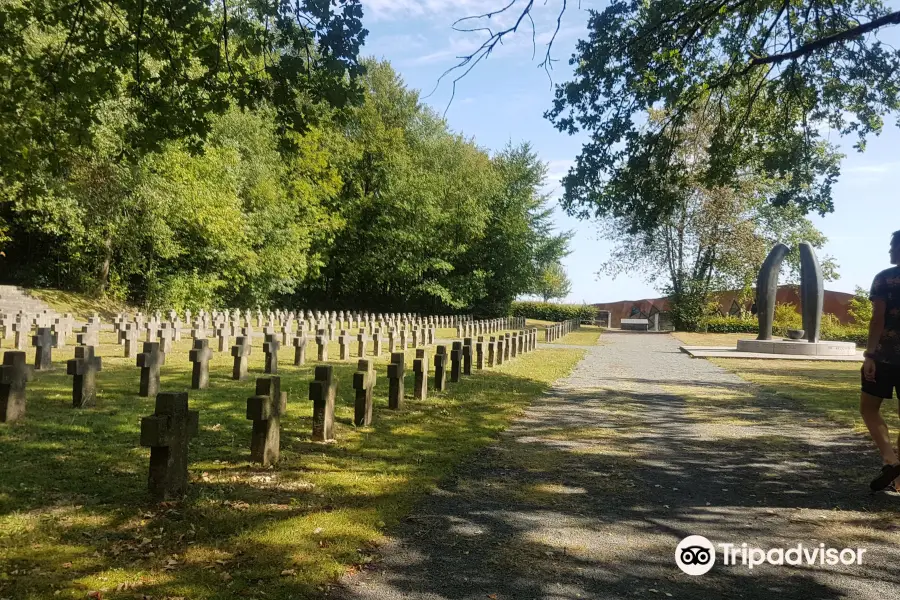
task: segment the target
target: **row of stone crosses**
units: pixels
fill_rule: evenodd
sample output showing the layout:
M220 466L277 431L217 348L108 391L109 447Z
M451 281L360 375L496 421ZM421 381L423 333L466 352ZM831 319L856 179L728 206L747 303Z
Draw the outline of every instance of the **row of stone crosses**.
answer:
M155 414L142 418L140 444L151 448L148 485L150 493L157 499L178 498L187 491L188 475L188 443L199 433L199 412L188 409L188 392L156 394ZM434 389L445 392L448 383L447 365L449 357L449 382L454 383L472 374L473 366L477 369L499 365L537 348L537 329L531 329L484 340L481 335L475 343L471 338L453 342L448 356L446 345L437 345L434 357ZM255 394L247 399L246 418L253 422L250 446L250 459L266 466L279 462L281 419L287 412L287 393L281 391L280 376L273 375L256 379ZM331 365L315 367L314 380L309 383L309 399L313 404L312 440L316 442L335 441L334 424L335 401L338 383ZM355 426L370 426L373 420L373 393L376 383L376 373L373 359L359 359L352 383L355 392L354 419ZM387 367L389 409L402 410L406 398L405 385L406 368L405 352L391 352L391 361ZM426 400L428 394L429 362L426 348L417 348L414 362L413 399Z
M357 336L359 358L366 356L367 331L372 331L372 354L377 357L383 353L381 327L388 327L387 352L393 352L399 342L401 349L435 343L435 323L445 327L455 322L459 335L470 335L475 332L494 332L516 325L524 326L524 319L504 318L476 321L459 316L420 317L411 315L383 315L353 314L339 313L308 315L327 328L317 329L318 361L328 361L328 345L337 322L363 326ZM169 321L161 322L159 312L145 324L139 312L132 320L120 315L111 324L119 343L125 347L125 357L135 357L141 371L139 395L146 397L156 396L159 385L160 369L175 340L180 340L182 327L177 313L170 310ZM96 396L96 373L102 369L102 359L94 354L103 322L95 313L77 336L74 359L67 361L67 373L73 376L73 407L80 408L90 405ZM18 338L33 327L37 328L31 342L35 349L34 370L44 371L52 368L52 349L65 346L66 337L71 335L72 320L70 315L54 319L51 327L44 327L49 317L45 314L28 316L20 313L11 325ZM4 353L4 365L0 370L0 422L12 422L25 413L24 385L33 376L23 351ZM246 379L253 335L248 310L245 326L240 327L240 313L235 310L232 322L227 322L228 312L212 314L219 333L219 350L224 352L228 338L239 328L241 333L230 352L234 358L233 379ZM278 351L291 333L294 313L280 312L268 314L268 323L264 329L265 373L277 373ZM208 363L213 354L208 341L203 335L209 312L201 311L192 329L193 345L188 357L193 364L192 389L205 389L209 381ZM307 330L301 310L297 334L293 337L295 366L306 363ZM339 338L341 360L348 360L351 336L343 329ZM148 341L143 344L143 352L137 353L136 326L146 325ZM275 331L276 318L281 322L280 334Z
M154 497L167 498L183 495L187 484L187 443L198 431L198 413L187 409L187 393L159 393L159 368L166 359L159 342L144 342L144 352L137 355L137 366L141 367L140 396L156 396L156 412L142 420L140 444L151 447L149 487ZM481 336L454 342L448 356L446 345L437 346L434 358L434 387L440 392L447 388L447 363L449 358L449 381L455 382L472 373L473 363L478 370L500 364L537 348L537 329L509 332L486 340ZM280 379L277 374L279 340L275 333L267 333L263 347L266 357L265 371L272 376L256 379L256 393L247 402L247 419L252 420L251 459L266 465L277 462L280 452L280 418L287 409L286 393L280 391ZM13 421L25 414L25 383L34 376L22 350L4 353L0 391L0 421ZM313 441L327 442L334 439L334 402L337 386L331 366L317 366L308 396L313 402ZM75 358L67 362L67 371L73 378L73 407L83 407L91 403L96 393L96 374L101 368L101 359L94 355L94 346L80 345L75 348ZM373 359L360 358L352 381L356 393L354 423L360 427L372 423L372 396L376 378ZM394 352L394 344L390 341L391 361L387 368L389 408L397 410L403 408L406 345L401 342L402 352ZM206 339L196 337L189 357L193 364L192 389L208 387L208 361L212 354ZM39 327L32 341L35 348L35 371L48 370L52 365L50 350L55 344L53 333L47 327ZM413 398L424 400L427 396L429 363L425 348L415 348ZM456 333L490 332L525 323L518 319L494 319L486 321L459 321ZM235 360L232 378L242 380L247 377L248 344L239 337L231 352ZM114 325L122 343L122 333L131 330L123 320ZM365 348L361 343L359 356L365 356Z

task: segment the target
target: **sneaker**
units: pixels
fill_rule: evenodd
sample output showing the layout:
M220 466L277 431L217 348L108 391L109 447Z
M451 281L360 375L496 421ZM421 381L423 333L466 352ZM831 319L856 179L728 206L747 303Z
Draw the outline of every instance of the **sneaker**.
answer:
M900 476L900 464L895 465L883 465L881 474L870 483L870 489L873 491L880 491L892 485L892 482Z

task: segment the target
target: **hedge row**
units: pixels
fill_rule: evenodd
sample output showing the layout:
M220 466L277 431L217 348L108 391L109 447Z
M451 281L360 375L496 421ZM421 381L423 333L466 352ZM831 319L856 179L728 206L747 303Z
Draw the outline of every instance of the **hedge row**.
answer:
M586 305L520 301L511 303L511 316L557 322L570 319L591 320L596 318L597 312L594 307Z
M822 328L822 339L830 341L836 341L853 342L863 347L867 344L868 332L866 326L854 325L844 325L829 323L826 318ZM729 316L727 317L713 317L706 320L706 332L711 333L747 333L758 334L759 330L756 318L749 319ZM788 327L775 322L773 333L779 336L784 336Z

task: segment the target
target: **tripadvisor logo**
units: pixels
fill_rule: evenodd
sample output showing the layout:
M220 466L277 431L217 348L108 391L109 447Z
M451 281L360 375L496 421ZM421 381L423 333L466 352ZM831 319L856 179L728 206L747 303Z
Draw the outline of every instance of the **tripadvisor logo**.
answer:
M711 541L702 536L696 535L692 535L683 539L676 548L675 555L675 561L679 568L688 575L696 576L705 574L711 569L715 562L715 549Z
M694 576L706 574L716 562L716 547L720 549L722 566L742 566L752 569L764 564L780 566L810 566L814 565L827 566L862 564L863 555L867 550L863 548L831 548L822 543L816 546L807 546L801 543L788 548L771 548L767 550L746 544L724 543L714 544L704 536L692 535L685 538L677 545L675 553L675 562L684 573Z

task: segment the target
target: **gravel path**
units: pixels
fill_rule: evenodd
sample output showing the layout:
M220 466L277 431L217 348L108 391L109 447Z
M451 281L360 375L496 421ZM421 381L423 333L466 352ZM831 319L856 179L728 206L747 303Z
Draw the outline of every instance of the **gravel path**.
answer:
M704 360L687 358L671 336L606 333L572 372L540 399L493 445L441 486L394 533L396 540L382 549L382 559L373 567L344 580L336 596L361 600L438 599L713 598L883 599L900 593L900 500L885 494L869 495L866 484L879 464L869 441L774 398L761 395L740 378ZM742 543L761 548L817 546L866 548L862 566L723 566L719 560L710 573L695 578L682 573L674 563L674 548L682 538L692 534L704 535L715 543Z

